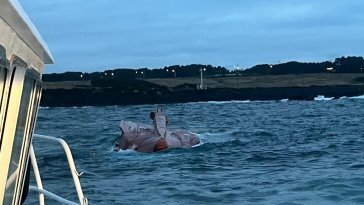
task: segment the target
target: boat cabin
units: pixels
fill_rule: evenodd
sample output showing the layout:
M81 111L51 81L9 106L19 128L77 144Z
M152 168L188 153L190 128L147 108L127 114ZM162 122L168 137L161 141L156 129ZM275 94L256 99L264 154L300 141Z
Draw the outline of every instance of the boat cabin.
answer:
M16 0L0 0L0 204L20 204L21 200L29 157L29 152L32 141L36 118L41 95L42 83L42 76L44 65L53 63L52 57L46 45L41 38L37 31Z

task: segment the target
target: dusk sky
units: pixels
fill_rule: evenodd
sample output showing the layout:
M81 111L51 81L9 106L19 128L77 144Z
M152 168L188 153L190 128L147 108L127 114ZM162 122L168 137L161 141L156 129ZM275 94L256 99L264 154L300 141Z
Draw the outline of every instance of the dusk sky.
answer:
M34 0L20 0L21 4L47 43L55 60L55 64L46 67L46 73L73 71L91 72L117 68L159 68L170 65L207 64L224 66L231 68L238 63L242 68L248 68L254 65L266 63L273 64L294 60L308 62L331 61L336 57L352 55L363 56L364 52L364 1L360 0L219 0L61 0L54 1Z

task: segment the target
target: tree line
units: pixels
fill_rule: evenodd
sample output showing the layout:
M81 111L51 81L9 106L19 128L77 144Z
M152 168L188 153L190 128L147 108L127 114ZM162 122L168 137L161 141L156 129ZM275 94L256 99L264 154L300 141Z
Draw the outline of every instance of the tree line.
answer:
M102 72L82 73L84 72L71 72L47 74L43 74L43 81L77 81L82 80L101 81L113 79L116 80L129 80L147 78L173 78L198 77L202 71L205 77L219 77L235 75L271 75L294 74L317 73L326 73L330 72L341 73L364 73L364 61L363 57L350 56L348 57L344 57L336 58L333 62L327 61L319 63L306 63L293 61L279 64L265 64L257 65L247 69L229 69L223 66L217 66L196 64L186 65L179 65L167 66L163 68L152 69L144 68L134 69L126 68L122 68L111 70L106 70Z

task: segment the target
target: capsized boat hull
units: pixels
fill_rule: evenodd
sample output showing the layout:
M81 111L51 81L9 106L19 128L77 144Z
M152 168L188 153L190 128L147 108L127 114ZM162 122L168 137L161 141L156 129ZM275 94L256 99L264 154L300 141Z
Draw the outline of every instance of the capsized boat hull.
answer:
M122 121L120 124L120 128L122 132L118 139L114 142L114 146L113 150L117 151L130 149L142 152L154 152L156 143L161 140L165 140L168 148L185 148L192 147L200 143L200 139L196 134L191 132L187 130L168 130L165 132L165 136L161 136L154 130L152 126L141 124L137 124L133 122L127 121Z

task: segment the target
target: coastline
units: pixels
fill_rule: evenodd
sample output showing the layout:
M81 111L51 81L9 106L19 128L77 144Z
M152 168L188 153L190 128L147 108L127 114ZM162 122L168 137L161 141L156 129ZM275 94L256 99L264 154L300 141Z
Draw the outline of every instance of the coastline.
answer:
M154 91L150 92L142 91L127 93L129 92L123 92L118 89L112 88L94 89L44 89L41 102L41 106L48 107L60 107L83 106L98 106L121 105L157 104L183 103L192 102L214 101L247 100L253 101L258 100L279 100L283 99L296 100L312 100L319 95L323 95L326 97L333 97L337 99L343 96L350 97L364 95L364 85L338 85L336 86L317 86L295 87L268 87L242 88L238 89L234 88L218 88L202 90L186 90L166 91L162 92Z
M320 73L318 74L304 74L294 75L290 74L282 75L266 75L219 77L208 77L204 78L204 84L208 88L203 90L198 89L200 81L199 77L181 78L143 78L133 79L111 78L97 78L93 80L78 80L44 82L41 106L49 107L90 106L127 105L150 104L161 104L214 101L229 101L233 100L242 101L248 100L253 101L257 100L262 101L287 99L292 100L312 100L319 95L323 95L329 97L339 98L344 96L349 97L360 96L364 94L364 74L360 73L346 73L342 74L332 73Z

